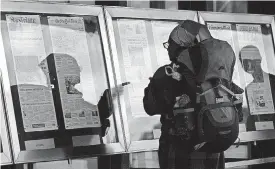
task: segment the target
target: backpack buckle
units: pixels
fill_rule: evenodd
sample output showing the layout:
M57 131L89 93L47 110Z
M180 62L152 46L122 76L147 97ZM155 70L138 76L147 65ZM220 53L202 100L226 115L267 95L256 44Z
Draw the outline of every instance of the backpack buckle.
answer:
M172 78L178 81L180 81L182 78L181 74L177 72L177 70L179 67L179 65L176 65L174 62L172 67L170 66L166 66L165 68L165 72L167 76L172 76Z
M223 97L220 97L216 98L216 103L221 103L225 102Z

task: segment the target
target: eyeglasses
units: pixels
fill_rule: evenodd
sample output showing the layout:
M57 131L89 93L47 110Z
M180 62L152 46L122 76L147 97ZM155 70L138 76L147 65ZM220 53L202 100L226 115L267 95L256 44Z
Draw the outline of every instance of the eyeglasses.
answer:
M168 50L169 44L168 42L164 42L163 45L163 46L166 50L167 48Z

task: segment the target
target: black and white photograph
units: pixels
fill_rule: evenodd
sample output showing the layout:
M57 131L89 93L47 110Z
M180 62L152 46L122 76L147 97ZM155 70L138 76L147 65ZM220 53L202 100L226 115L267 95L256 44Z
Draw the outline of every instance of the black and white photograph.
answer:
M1 0L0 67L0 119L1 123L0 144L0 168L7 169L275 169L275 0L260 1L254 0Z

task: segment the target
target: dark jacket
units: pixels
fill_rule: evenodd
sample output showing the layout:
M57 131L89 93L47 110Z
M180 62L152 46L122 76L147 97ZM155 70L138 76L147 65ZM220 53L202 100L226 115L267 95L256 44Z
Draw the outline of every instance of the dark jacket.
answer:
M161 114L162 131L160 139L159 150L159 163L161 169L174 168L190 168L190 162L188 159L192 150L192 144L189 140L184 142L168 134L168 130L170 121L165 117L168 116L173 112L173 108L175 101L176 97L185 94L189 96L191 102L187 108L191 107L195 108L196 104L196 88L195 75L185 64L178 62L180 66L178 72L183 75L182 80L178 81L169 76L166 75L165 70L166 65L159 68L155 73L150 81L149 85L145 88L144 93L143 103L145 111L149 115ZM190 56L192 55L191 60L196 72L199 72L196 69L200 69L202 62L201 52L203 51L202 48L206 46L205 43L208 44L208 40L203 43L201 43L191 48L187 49ZM221 158L215 158L211 160L204 159L203 165L195 167L204 168L217 168L221 169L224 168L224 157L222 152L221 154ZM220 40L211 39L209 42L215 41L215 42ZM195 114L194 114L193 120L197 119ZM172 158L173 162L169 163ZM196 124L195 120L193 124Z
M169 115L173 109L174 102L176 97L186 93L189 96L191 100L195 100L196 95L193 88L189 85L184 77L181 81L177 81L170 76L165 75L165 66L160 67L156 72L150 81L149 85L145 88L143 102L144 108L147 114L151 116L159 114L162 116L160 120L162 124L161 130L162 130L161 136L159 142L159 148L158 153L160 169L182 169L188 168L192 169L205 168L214 168L225 169L224 158L223 153L217 154L209 154L202 158L196 158L189 161L190 157L190 147L188 143L184 144L173 139L168 133L167 129L169 125L169 121L167 121L165 116ZM193 101L190 106L196 106Z
M164 116L169 115L170 112L171 114L173 109L175 98L183 94L187 94L190 98L191 100L195 100L196 94L192 87L188 84L186 78L182 76L182 80L178 81L174 79L170 76L166 76L165 69L166 65L159 68L151 79L150 82L144 91L144 95L143 102L144 108L147 114L151 116L153 115L157 115L157 114L161 115L161 121L162 125L165 125L165 120ZM195 107L195 102L191 104Z

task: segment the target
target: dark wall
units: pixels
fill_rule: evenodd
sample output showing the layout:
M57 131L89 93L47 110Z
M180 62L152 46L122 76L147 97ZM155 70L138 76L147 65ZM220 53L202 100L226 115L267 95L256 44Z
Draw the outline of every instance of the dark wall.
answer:
M206 11L206 1L185 1L179 0L178 3L178 9L181 10L193 10L202 11Z
M267 14L274 15L275 13L275 1L249 1L248 4L248 13L261 14Z
M102 1L103 0L99 1L96 0L95 3L95 5L110 6L127 6L127 1L104 1L106 0Z

